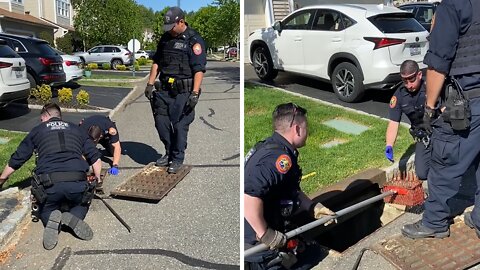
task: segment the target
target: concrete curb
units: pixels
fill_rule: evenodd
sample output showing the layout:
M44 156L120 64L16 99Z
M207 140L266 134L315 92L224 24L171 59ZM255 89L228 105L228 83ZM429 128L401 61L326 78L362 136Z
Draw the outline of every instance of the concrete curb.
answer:
M129 83L139 82L147 78L148 78L149 74L147 74L147 75L141 78L135 79L92 79L84 78L84 80L94 82L131 82Z
M100 109L97 110L81 109L66 108L62 107L61 108L62 112L77 112L82 113L95 112L102 113L109 112L112 110L110 109L99 107L95 107ZM33 109L40 109L40 111L43 107L42 105L30 104L28 104L28 108Z
M11 188L2 192L7 192L18 193L18 196L20 196L19 203L15 208L15 210L10 213L5 220L1 223L0 230L0 246L2 251L12 238L19 224L21 224L23 220L27 217L30 210L30 192L25 189L19 191L18 188Z

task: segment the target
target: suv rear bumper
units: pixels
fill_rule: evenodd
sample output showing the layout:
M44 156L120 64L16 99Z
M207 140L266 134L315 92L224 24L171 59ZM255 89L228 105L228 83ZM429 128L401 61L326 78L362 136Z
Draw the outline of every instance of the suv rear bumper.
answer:
M26 89L18 91L2 93L4 94L0 95L0 107L6 106L8 104L14 101L19 100L26 99L29 97L30 93L30 90L31 89L27 88Z
M39 76L40 81L39 84L46 84L52 86L58 86L64 84L66 81L66 75L65 73L61 74L55 73L46 73L48 74L43 74Z
M398 87L398 86L402 84L400 73L391 73L386 76L382 81L368 84L364 84L366 89L370 88L379 89L394 89ZM425 76L426 68L422 69L423 76Z

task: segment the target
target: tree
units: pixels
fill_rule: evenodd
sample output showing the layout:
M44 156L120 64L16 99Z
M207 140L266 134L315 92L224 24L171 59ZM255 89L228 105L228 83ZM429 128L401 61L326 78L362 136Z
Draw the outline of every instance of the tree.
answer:
M153 39L155 43L158 43L161 37L164 32L163 27L164 23L163 22L165 14L166 14L170 7L165 7L164 9L160 11L155 13L155 21L153 29L154 34Z
M54 39L53 34L52 32L42 31L41 33L40 31L38 38L47 41L50 45L54 46Z
M216 28L212 22L212 18L216 16L217 8L212 6L206 6L208 7L203 7L198 10L194 15L189 17L188 22L190 26L194 29L202 36L206 43L208 47L215 47L219 45L218 40L216 36Z
M228 45L235 44L239 41L240 27L240 5L238 1L234 0L218 0L218 9L215 15L211 21L215 28L215 34L216 40L219 44Z

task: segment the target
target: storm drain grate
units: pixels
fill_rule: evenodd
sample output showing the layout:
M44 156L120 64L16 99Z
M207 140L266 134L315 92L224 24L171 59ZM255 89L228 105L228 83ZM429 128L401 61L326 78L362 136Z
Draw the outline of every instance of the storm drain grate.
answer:
M181 169L175 174L170 174L166 171L168 167L158 167L151 163L142 170L128 179L111 192L111 195L116 196L159 201L185 177L190 171L192 167L191 165L183 165Z
M475 230L471 229L465 225L463 221L456 219L455 224L450 227L450 237L442 239L421 239L413 240L403 236L397 236L375 245L373 248L393 264L400 269L409 270L421 270L440 269L444 270L457 269L465 269L477 264L480 262L480 240L476 235Z

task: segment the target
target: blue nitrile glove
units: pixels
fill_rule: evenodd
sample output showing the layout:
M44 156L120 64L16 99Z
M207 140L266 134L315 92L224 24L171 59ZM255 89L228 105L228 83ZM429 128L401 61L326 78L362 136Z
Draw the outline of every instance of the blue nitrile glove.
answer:
M117 176L115 175L118 175L119 171L119 170L117 165L115 165L111 167L108 171L109 174Z
M392 146L388 145L387 145L385 149L385 156L389 161L394 162L393 156L394 154L393 155L393 150Z

